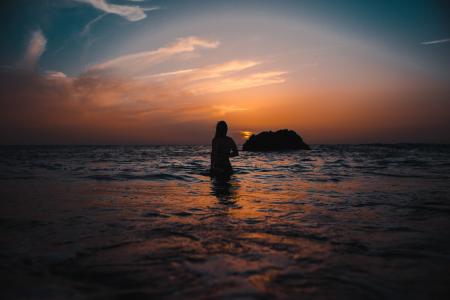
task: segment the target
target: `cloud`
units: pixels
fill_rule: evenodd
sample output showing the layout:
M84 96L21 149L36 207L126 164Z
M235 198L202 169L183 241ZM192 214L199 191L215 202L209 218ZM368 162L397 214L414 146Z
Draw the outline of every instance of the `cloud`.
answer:
M263 62L255 60L233 60L217 64L203 66L195 68L178 70L161 73L153 74L153 67L157 64L168 60L181 53L192 52L201 48L208 49L212 49L216 48L220 45L219 41L205 39L200 37L190 36L192 37L179 38L173 43L155 50L123 55L89 67L83 74L83 76L96 78L108 76L117 77L126 77L128 81L132 81L136 84L148 85L161 84L168 86L174 87L178 90L191 95L202 95L212 93L218 93L285 82L285 71L253 71L253 73L246 72L252 68L263 66Z
M241 72L263 64L259 61L245 60L233 60L221 64L211 65L193 69L188 69L156 74L147 76L138 77L139 80L148 81L164 82L168 85L176 86L180 89L188 93L195 95L200 95L225 92L267 85L281 83L286 81L284 75L288 73L284 71L279 71L257 72L241 74Z
M45 77L49 79L61 79L68 78L66 74L62 72L58 71L46 71L45 73Z
M118 72L122 74L138 74L147 71L150 67L175 55L180 53L193 51L198 48L204 48L209 49L218 47L219 43L218 41L212 41L193 36L190 37L180 38L176 42L165 47L163 47L153 51L148 51L125 55L91 66L88 70L88 72L95 73L99 72L108 73Z
M199 95L215 93L219 93L262 86L276 84L284 83L286 79L283 75L288 73L284 71L271 71L269 72L260 72L232 77L206 82L202 82L188 87L189 92L195 95Z
M421 44L424 45L429 45L438 44L445 43L450 41L450 38L446 38L444 39L434 40L422 42Z
M159 10L159 7L154 7L142 8L138 6L125 5L111 4L103 0L74 0L80 2L87 3L91 5L97 9L107 13L115 14L121 16L130 21L138 21L147 17L145 11Z
M0 100L0 144L29 143L33 144L58 143L170 143L174 141L184 143L203 143L209 134L209 127L204 124L213 124L217 110L208 103L200 103L193 101L192 95L187 94L173 87L162 84L144 83L126 78L92 77L83 75L76 77L68 77L57 71L52 71L42 75L32 71L25 70L0 68L0 94L4 95ZM192 137L193 132L203 132Z
M44 52L46 47L47 40L40 29L33 32L30 39L26 52L20 66L27 69L34 69L39 59Z
M261 70L264 66L262 61L254 60L237 59L219 63L162 73L152 74L154 63L169 60L179 53L191 52L201 48L212 49L219 46L219 42L196 37L186 37L153 51L142 52L121 56L91 67L77 76L69 76L60 71L50 70L40 74L31 69L12 69L0 68L0 94L8 96L0 98L0 143L66 143L72 141L78 143L143 143L147 142L162 143L176 142L185 143L203 143L209 134L209 126L225 115L229 117L247 113L248 109L239 99L234 103L224 99L212 102L210 98L197 96L284 82L286 72Z
M218 115L220 116L224 116L229 113L246 111L249 109L247 108L241 107L233 105L215 105L217 106L213 106L213 109L217 110Z
M207 79L217 78L223 76L227 74L244 70L262 64L258 61L244 60L233 60L225 63L207 66L201 68L181 70L176 71L157 74L149 76L149 78L161 79L161 80L173 78L177 80L183 79L185 81L193 81Z
M90 31L94 24L101 20L101 19L107 15L106 13L105 13L98 16L87 23L84 27L81 33L80 34L81 36L85 36L85 35L89 34Z

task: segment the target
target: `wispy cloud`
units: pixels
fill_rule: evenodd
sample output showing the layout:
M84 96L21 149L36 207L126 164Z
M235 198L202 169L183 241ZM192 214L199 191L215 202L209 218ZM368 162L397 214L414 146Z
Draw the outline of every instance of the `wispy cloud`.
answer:
M45 73L45 77L48 79L62 79L67 78L67 75L65 73L58 71L46 71Z
M164 80L175 78L178 80L183 79L183 81L192 81L208 79L217 78L225 75L231 73L238 72L258 65L262 63L258 61L244 60L233 60L225 63L207 66L199 68L182 70L164 73L156 74L148 76L148 78L152 78Z
M236 90L249 88L285 82L285 71L253 71L253 73L246 72L243 75L241 71L250 69L263 63L259 61L245 60L234 60L220 64L211 65L193 69L189 69L138 77L138 79L150 82L153 81L160 82L164 82L168 85L176 86L180 89L188 93L198 95L226 92Z
M284 71L270 71L268 72L259 72L247 75L235 76L230 78L226 78L207 82L202 82L193 86L189 86L189 92L196 95L215 93L219 93L237 90L282 83L286 82L286 78L283 76L288 73Z
M89 34L89 33L94 25L96 23L108 14L105 13L98 16L87 23L84 27L81 33L80 34L81 36L85 36L85 35Z
M243 89L282 83L286 81L286 72L278 70L260 70L264 62L256 60L233 60L221 63L154 74L155 65L169 60L179 53L192 52L200 48L209 49L217 48L221 42L192 36L178 39L173 43L155 50L123 55L92 66L82 73L80 77L104 80L111 78L121 78L128 82L128 85L139 91L145 90L147 86L164 86L186 95L201 95L226 92Z
M438 44L445 43L450 41L450 38L446 38L442 39L436 40L427 41L420 43L423 45L429 45Z
M202 79L217 78L229 73L241 71L261 64L262 63L258 61L244 60L234 60L225 63L206 67L198 70L197 74L191 78L197 80Z
M39 59L44 52L46 47L47 40L40 29L33 32L30 39L26 52L22 61L20 65L24 68L29 69L34 69Z
M218 112L216 113L220 116L224 116L229 113L240 112L249 110L248 109L248 108L232 105L219 105L211 107Z
M179 38L176 42L165 47L163 47L153 51L148 51L125 55L112 59L102 63L91 66L87 71L92 73L99 72L109 73L112 72L118 72L122 74L136 75L146 71L152 66L157 63L167 59L172 56L180 53L193 51L197 48L214 48L218 47L219 43L218 41L213 41L191 36L193 37Z
M138 21L143 19L147 16L145 12L146 11L158 10L160 8L155 6L153 7L141 8L143 7L132 5L121 5L108 3L106 0L74 0L80 2L87 3L91 5L97 9L107 13L115 14L121 16L130 21Z

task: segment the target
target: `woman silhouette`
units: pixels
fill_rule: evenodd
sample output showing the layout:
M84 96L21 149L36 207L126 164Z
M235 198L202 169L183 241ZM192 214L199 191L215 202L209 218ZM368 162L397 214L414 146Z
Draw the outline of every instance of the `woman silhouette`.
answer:
M219 121L216 126L216 130L215 135L212 141L211 164L211 176L220 177L229 177L233 171L229 158L232 157L238 156L238 150L236 145L232 138L228 137L227 134L228 127L225 121Z

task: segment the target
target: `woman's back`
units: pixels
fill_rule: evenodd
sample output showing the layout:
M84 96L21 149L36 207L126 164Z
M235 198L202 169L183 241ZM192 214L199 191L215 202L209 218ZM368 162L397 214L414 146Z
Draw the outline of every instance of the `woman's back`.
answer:
M231 164L229 158L232 151L236 151L237 147L232 139L226 136L227 137L215 137L212 142L212 166L215 167L215 166L222 167L227 167L231 168Z
M225 121L219 122L216 130L216 134L212 141L211 162L211 171L212 175L228 175L232 173L232 167L229 158L239 155L238 154L237 146L231 137L226 136L227 127Z

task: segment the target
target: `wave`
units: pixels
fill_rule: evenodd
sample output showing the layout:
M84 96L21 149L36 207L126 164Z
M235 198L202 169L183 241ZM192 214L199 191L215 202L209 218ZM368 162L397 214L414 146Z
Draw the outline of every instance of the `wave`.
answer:
M374 172L364 172L365 174L372 175L401 178L414 178L433 179L448 179L449 177L445 175L441 175L421 174L411 174L413 173L407 174L392 173L382 172L378 172L372 171Z
M155 181L172 180L191 181L195 181L196 179L192 177L184 175L182 176L164 173L159 173L157 174L148 174L142 175L126 174L104 175L93 175L85 176L84 178L102 181L114 181L135 180L142 180Z
M0 147L0 180L13 179L87 179L109 181L140 180L157 181L167 180L190 181L201 181L208 175L210 147L205 146L103 146L79 147L75 146L57 147L24 147L6 148ZM449 146L435 145L412 145L408 144L392 145L378 145L318 145L309 153L290 152L274 153L250 153L242 152L240 156L233 159L232 163L237 177L270 181L306 179L308 181L333 182L368 176L418 178L446 180L450 171L450 157Z

